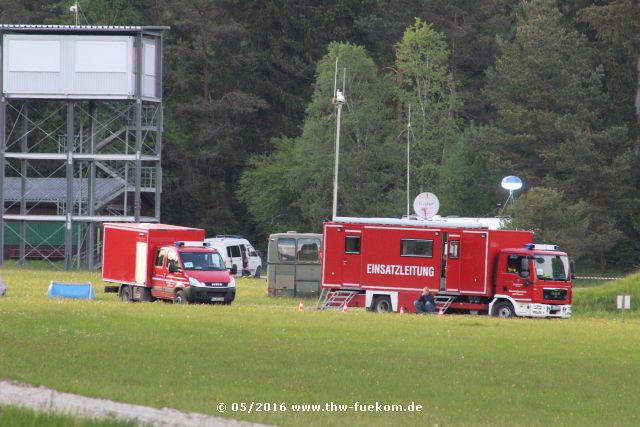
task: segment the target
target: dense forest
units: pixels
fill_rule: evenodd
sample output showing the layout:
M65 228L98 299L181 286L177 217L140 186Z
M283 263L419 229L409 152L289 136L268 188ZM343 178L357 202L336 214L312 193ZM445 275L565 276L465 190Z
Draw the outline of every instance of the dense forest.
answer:
M346 100L342 111L339 216L400 216L407 212L407 149L410 145L410 198L425 190L439 195L441 215L478 216L510 215L512 227L534 229L540 242L559 243L585 267L631 269L640 263L640 34L640 1L636 0L328 0L139 0L80 0L80 23L94 25L170 25L165 37L165 106L163 222L204 227L212 234L242 233L264 248L268 234L290 230L318 232L331 211L336 109L332 101L337 59L339 88L344 85ZM0 24L74 24L69 1L30 0L0 0ZM525 184L512 206L504 206L506 195L499 182L506 175L519 175Z

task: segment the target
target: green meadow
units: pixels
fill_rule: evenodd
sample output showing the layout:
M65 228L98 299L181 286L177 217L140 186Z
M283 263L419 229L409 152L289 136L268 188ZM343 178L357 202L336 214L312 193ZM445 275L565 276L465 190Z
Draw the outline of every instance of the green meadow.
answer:
M134 427L137 425L130 422L128 423L112 419L110 420L89 420L49 413L35 412L27 409L3 406L0 406L0 425L3 426L39 427L43 426L52 427Z
M298 311L298 300L265 297L266 282L258 279L239 279L237 300L230 306L191 305L177 306L161 302L122 304L114 294L103 294L99 273L28 269L9 266L1 271L9 293L0 300L0 378L49 387L57 390L130 403L173 408L275 425L404 425L451 426L640 425L640 310L640 275L632 275L623 280L574 289L574 318L567 320L503 319L466 315L425 316L369 313L361 310L338 312ZM96 301L50 300L45 296L50 280L93 282L96 292ZM411 412L377 412L352 409L356 405L422 405L422 410ZM615 306L615 295L632 294L632 310L625 314L624 324ZM15 421L30 418L14 408L0 408L0 424L7 412ZM320 404L324 412L293 412L294 404ZM331 410L331 404L352 406L345 411ZM251 402L267 404L248 412ZM218 411L221 403L227 405L224 412ZM315 302L307 299L307 308Z

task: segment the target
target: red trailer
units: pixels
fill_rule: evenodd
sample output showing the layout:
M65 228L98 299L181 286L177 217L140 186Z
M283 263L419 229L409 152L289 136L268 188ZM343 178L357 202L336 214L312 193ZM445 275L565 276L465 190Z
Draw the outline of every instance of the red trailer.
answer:
M572 283L568 257L557 246L533 244L533 233L529 231L499 230L482 227L481 222L471 227L468 222L456 226L455 220L446 222L371 218L341 218L323 224L322 274L321 283L323 290L320 305L327 306L344 304L380 311L415 311L414 302L426 286L435 297L437 306L444 311L483 313L505 317L518 316L569 318L571 314Z
M220 254L204 242L205 233L203 229L190 228L171 225L150 223L104 223L104 232L102 280L117 285L105 287L105 292L118 292L123 301L151 301L155 299L168 299L178 303L201 302L217 302L229 304L235 299L235 280L225 266Z

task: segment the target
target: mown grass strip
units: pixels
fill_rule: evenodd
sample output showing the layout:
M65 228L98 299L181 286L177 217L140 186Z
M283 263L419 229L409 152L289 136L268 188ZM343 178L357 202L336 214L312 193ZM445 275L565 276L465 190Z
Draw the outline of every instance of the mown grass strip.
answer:
M125 422L117 420L93 420L62 415L49 413L37 412L27 409L0 405L0 426L23 427L38 427L42 426L53 427L136 427L137 424L130 422Z

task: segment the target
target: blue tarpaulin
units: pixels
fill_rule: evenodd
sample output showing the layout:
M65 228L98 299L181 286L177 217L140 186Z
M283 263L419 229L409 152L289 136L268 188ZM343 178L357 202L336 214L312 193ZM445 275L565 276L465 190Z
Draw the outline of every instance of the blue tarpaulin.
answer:
M48 290L48 298L60 298L83 299L94 300L94 291L91 283L69 283L52 281Z

